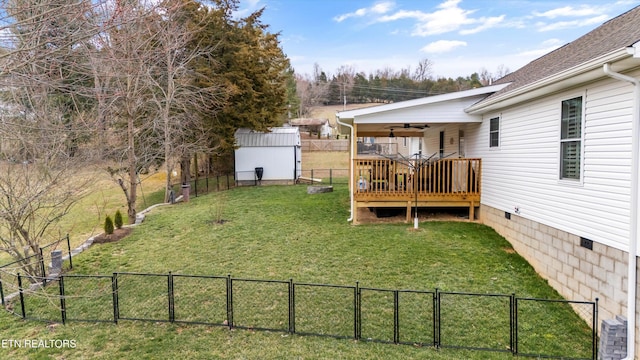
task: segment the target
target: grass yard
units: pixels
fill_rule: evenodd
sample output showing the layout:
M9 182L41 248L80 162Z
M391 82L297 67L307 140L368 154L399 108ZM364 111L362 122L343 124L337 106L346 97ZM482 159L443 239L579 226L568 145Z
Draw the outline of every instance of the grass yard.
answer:
M480 224L463 222L424 222L417 231L407 224L384 224L353 226L348 223L348 190L346 185L336 185L334 193L307 195L305 186L244 187L194 198L189 202L153 209L142 226L136 227L130 236L115 243L99 244L75 258L73 274L111 274L115 272L136 272L185 275L231 275L235 278L278 280L353 286L357 280L362 288L403 289L491 294L515 294L519 297L558 299L559 295L493 230ZM513 358L510 353L474 351L413 346L399 346L374 342L292 335L282 332L229 329L223 327L120 320L119 324L71 322L64 326L21 320L5 312L0 312L0 333L3 339L74 339L77 347L62 349L23 349L0 347L0 358L95 358L99 359L132 358L204 358L263 359L301 358L326 359L504 359ZM576 342L575 338L590 338L590 329L565 305L524 304L523 309L530 317L521 326L522 350L535 349L547 354L569 354L575 357L590 357L590 345ZM508 346L498 334L505 325L491 319L505 308L501 298L482 298L476 300L445 293L443 300L450 301L442 313L447 321L442 330L450 345L495 346ZM122 282L121 316L160 318L167 315L161 299L166 290L166 277L141 281L124 276ZM260 288L238 281L238 323L287 327L265 316L261 310L282 309L278 294L265 285ZM188 287L176 286L176 313L191 320L215 307L215 300L224 290L210 291L201 279ZM363 321L363 337L388 338L388 305L392 298L371 290L363 300ZM323 323L320 315L310 313L313 308L324 308L330 313L343 295L329 292L325 298L315 298L300 288L301 299L299 325L331 333L332 324ZM112 296L107 282L104 286L91 285L92 298L67 299L76 314L98 311L100 296ZM42 315L60 313L54 296L29 299L28 314ZM415 323L420 308L415 306L414 312L401 314L403 323ZM155 295L161 300L145 305ZM109 305L103 309L108 320Z

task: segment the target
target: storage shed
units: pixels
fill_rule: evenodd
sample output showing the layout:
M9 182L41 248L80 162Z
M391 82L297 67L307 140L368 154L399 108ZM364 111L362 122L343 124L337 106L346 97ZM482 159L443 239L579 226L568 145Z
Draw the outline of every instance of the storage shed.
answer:
M274 184L293 184L301 174L301 145L299 128L293 127L277 127L270 129L270 132L260 132L244 128L238 129L235 133L235 140L238 147L235 151L235 172L237 185L252 185L269 183Z

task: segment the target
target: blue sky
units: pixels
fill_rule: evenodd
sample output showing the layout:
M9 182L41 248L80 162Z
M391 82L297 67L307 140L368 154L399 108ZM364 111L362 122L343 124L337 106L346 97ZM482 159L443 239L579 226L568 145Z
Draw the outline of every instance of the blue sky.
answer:
M262 19L271 32L280 32L281 46L298 74L312 74L314 62L330 75L343 65L351 66L358 72L370 73L378 69L390 68L396 71L405 68L415 69L419 61L426 58L432 62L432 76L437 77L450 77L467 76L484 68L495 74L500 65L514 71L529 62L583 35L606 21L639 5L640 0L550 0L538 1L516 0L240 0L240 15L265 7Z

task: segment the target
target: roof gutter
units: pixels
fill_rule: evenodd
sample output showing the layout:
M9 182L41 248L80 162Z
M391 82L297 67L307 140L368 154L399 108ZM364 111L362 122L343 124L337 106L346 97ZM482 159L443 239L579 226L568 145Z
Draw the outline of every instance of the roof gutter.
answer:
M353 167L354 163L354 155L353 150L354 148L352 143L354 138L354 126L347 123L340 122L340 117L336 115L336 119L337 123L350 129L349 145L350 149L350 177L349 181L350 203L350 217L346 220L349 222L353 221L354 215L354 198L353 187L354 171Z
M631 174L630 237L628 256L627 307L627 357L624 359L635 359L636 304L637 268L637 242L640 237L638 223L640 222L638 209L639 199L639 189L640 153L640 80L635 78L612 71L609 63L605 63L603 69L605 74L617 80L631 83L634 87L634 95L633 100L634 106L632 116L632 155ZM629 52L633 51L634 57L638 57L638 49L634 47Z

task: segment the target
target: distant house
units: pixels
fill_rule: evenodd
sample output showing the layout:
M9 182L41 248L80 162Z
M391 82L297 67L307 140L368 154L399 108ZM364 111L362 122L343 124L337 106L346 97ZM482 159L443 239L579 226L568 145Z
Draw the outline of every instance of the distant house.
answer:
M297 118L289 121L290 125L296 127L300 128L301 132L308 132L311 134L316 134L322 138L326 138L331 137L332 133L332 129L330 123L328 119L304 118Z
M357 155L355 140L352 145L352 219L357 223L359 207L411 207L417 198L417 206L463 206L469 208L470 216L494 228L511 242L516 250L565 297L576 300L599 300L599 319L612 319L617 315L627 316L630 355L638 355L637 254L640 235L639 187L640 167L640 7L636 7L572 42L532 62L488 87L371 108L339 112L336 117L355 138L366 136L387 137L392 127L395 135L423 138L422 158L430 158L421 169L410 169L394 158Z
M235 151L235 171L236 181L239 185L272 184L292 184L301 175L301 145L299 129L294 127L277 127L268 132L259 132L242 128L235 131L235 140L238 147Z

